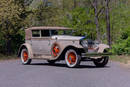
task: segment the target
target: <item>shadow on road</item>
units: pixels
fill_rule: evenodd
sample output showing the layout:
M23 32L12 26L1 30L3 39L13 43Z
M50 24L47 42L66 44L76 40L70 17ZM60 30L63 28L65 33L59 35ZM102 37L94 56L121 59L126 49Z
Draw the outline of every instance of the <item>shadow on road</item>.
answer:
M53 64L45 63L33 63L29 65L40 66L48 66L61 67L67 67L67 65L66 64L58 63ZM93 65L80 65L77 67L75 67L79 69L86 68L91 68L89 69L98 68L110 68L110 66L101 67L97 67Z

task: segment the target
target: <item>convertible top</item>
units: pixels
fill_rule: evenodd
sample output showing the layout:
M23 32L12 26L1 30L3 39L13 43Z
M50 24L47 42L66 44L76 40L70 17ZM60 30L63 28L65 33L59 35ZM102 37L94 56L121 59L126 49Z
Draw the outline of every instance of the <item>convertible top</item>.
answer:
M63 27L51 27L45 26L42 26L38 27L33 27L26 29L29 30L47 30L45 29L49 30L47 29L52 30L71 30L71 28Z

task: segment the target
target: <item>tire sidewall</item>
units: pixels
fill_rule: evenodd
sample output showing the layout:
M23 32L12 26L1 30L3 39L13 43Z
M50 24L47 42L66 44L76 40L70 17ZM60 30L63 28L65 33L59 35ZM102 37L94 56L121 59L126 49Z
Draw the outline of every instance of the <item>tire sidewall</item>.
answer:
M23 56L23 51L24 53L26 50L27 54L28 54L28 53L27 49L22 49L20 57L21 57L22 64L28 64L29 60L30 60L28 56L28 58L26 62L24 61Z
M80 58L75 50L71 49L70 49L66 51L65 55L65 59L67 66L71 68L74 67L75 67L79 64ZM70 53L73 52L75 54L76 58L76 62L74 64L70 64L68 61L68 57L69 53Z
M101 58L100 58L102 62L98 62L97 60L94 60L94 64L98 67L103 67L107 64L109 60L109 56L105 56Z

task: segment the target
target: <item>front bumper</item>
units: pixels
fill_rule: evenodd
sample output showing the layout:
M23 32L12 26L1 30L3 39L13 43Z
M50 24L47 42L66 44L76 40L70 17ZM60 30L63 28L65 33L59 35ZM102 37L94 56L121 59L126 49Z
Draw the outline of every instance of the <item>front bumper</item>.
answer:
M93 57L99 57L112 55L112 53L83 53L82 52L81 57L88 57L86 58L90 57L88 58Z

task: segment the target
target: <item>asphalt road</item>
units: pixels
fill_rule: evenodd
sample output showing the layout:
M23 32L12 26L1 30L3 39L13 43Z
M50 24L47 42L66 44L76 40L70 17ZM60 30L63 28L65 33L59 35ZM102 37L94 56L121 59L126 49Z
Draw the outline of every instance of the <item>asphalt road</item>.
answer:
M64 62L59 62L55 65L54 66L48 65L49 64L45 61L41 60L36 60L30 65L22 65L20 61L21 60L11 60L9 61L1 61L0 64L0 87L130 87L130 70L125 68L121 67L119 63L111 62L106 66L108 67L101 68L97 68L90 62L82 62L80 68L66 68Z

